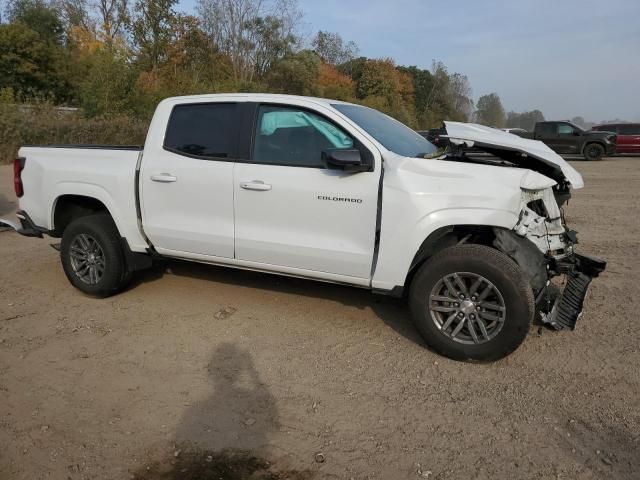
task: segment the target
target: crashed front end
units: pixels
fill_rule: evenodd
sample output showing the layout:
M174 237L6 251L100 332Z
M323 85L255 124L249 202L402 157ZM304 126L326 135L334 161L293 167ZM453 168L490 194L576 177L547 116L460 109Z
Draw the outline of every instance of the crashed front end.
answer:
M582 176L566 161L542 142L524 138L481 125L452 122L445 122L447 137L450 141L446 159L468 162L492 164L527 169L527 173L522 177L519 219L512 231L495 229L495 246L513 258L528 276L536 297L536 305L543 322L557 329L573 329L582 313L585 298L591 281L604 271L606 264L602 259L576 253L575 246L578 242L576 232L567 228L561 206L568 202L572 190L584 187ZM550 280L561 275L565 275L564 289L559 295L555 295L556 288Z
M557 195L558 186L556 182L535 172L528 172L521 183L521 207L519 221L512 231L519 237L532 243L542 255L535 276L540 278L533 281L538 283L536 301L542 322L558 330L565 329L574 329L577 321L582 314L584 302L591 281L605 270L606 262L598 258L580 254L575 251L575 246L578 242L577 233L567 228L562 209L558 206ZM563 291L554 298L554 289L550 279L562 275L566 277ZM544 285L540 287L543 269L546 274Z

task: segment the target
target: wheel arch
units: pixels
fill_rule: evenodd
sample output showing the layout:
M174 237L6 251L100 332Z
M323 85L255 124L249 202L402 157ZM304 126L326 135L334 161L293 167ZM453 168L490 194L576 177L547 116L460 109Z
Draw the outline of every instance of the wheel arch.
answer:
M53 202L52 211L52 227L50 235L56 237L61 237L69 224L78 218L90 215L101 213L107 214L113 219L117 228L117 223L111 212L105 203L100 199L90 195L74 194L59 194Z
M547 280L546 261L544 254L529 240L519 236L507 228L487 225L451 225L439 228L431 233L421 244L412 261L405 280L403 291L407 291L419 267L435 254L444 249L461 243L482 245L492 248L509 256L522 270L528 279L534 292L543 288Z

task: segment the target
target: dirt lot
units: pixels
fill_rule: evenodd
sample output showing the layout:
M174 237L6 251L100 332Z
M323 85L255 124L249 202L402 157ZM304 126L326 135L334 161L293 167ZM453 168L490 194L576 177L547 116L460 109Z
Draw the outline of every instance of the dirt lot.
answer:
M573 162L584 175L588 187L576 193L567 210L567 222L581 233L581 250L604 257L610 263L607 272L593 283L584 316L575 332L557 333L534 326L524 345L508 359L489 365L456 364L427 350L409 322L403 303L355 289L177 262L145 273L126 293L101 301L83 296L68 284L49 240L25 239L12 232L0 232L0 479L127 479L354 478L405 479L532 478L565 479L640 478L640 325L637 318L640 293L640 158L615 158L595 163ZM10 167L0 167L0 216L14 210Z

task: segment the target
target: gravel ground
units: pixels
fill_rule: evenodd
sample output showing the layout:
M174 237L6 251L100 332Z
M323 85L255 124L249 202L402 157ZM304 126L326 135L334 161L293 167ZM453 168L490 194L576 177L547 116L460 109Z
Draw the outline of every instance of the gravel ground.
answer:
M567 220L581 235L581 251L604 257L609 263L606 273L594 282L577 331L557 333L534 326L523 346L509 358L487 366L450 362L426 349L411 324L403 303L356 289L178 262L143 273L126 293L101 301L83 296L67 283L50 240L28 239L11 232L0 232L0 479L208 479L271 479L352 478L405 479L536 478L563 479L640 478L640 331L637 312L640 295L640 158L616 158L594 163L572 162L584 174L587 186L575 194L567 210ZM15 210L9 166L0 167L0 216Z

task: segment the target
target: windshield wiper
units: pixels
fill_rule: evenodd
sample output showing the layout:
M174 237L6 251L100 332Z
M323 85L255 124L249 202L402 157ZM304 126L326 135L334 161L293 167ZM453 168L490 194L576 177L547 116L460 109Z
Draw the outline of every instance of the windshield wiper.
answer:
M416 154L415 158L428 159L438 158L439 157L445 154L445 150L443 149L439 149L437 150L432 152L428 152L420 153Z

